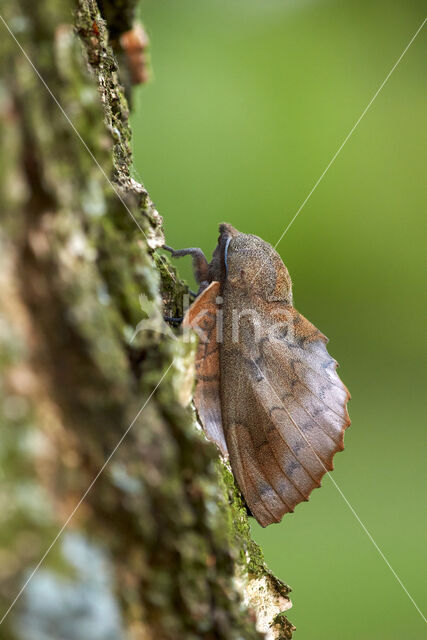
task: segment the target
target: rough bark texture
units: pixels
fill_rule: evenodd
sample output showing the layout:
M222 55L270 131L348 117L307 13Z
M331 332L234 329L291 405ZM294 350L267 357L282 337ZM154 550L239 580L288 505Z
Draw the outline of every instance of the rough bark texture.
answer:
M80 0L76 3L53 0L7 0L2 3L2 16L65 112L67 119L6 28L0 23L2 71L0 90L1 138L0 326L1 418L0 461L3 476L0 491L0 616L6 612L32 567L36 565L141 408L137 419L41 566L2 623L1 637L30 640L45 638L125 639L260 638L254 622L271 637L290 638L293 628L281 611L289 607L288 588L269 573L251 536L247 518L231 474L197 428L189 401L193 382L194 344L162 329L163 305L172 316L178 314L185 287L170 264L155 251L163 242L161 220L143 186L132 179L128 111L111 42L132 25L135 0ZM133 332L143 317L139 296L144 296L146 310L157 311L150 330Z

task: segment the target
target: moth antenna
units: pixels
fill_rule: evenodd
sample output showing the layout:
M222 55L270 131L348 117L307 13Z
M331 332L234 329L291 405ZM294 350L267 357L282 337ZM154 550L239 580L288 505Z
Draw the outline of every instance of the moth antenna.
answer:
M228 276L228 250L230 242L232 238L233 237L229 236L226 241L226 242L224 250L224 260L226 276Z

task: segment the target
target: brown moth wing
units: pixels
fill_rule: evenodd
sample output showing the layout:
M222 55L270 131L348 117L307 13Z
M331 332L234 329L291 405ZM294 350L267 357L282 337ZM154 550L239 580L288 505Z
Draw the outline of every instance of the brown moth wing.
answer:
M343 433L350 423L346 407L350 395L336 373L336 362L327 354L325 336L291 306L277 301L270 302L260 298L249 301L245 293L227 290L224 297L224 337L220 357L222 420L233 472L249 507L261 526L280 521L285 513L292 512L297 504L308 499L312 490L319 486L324 473L333 468L332 459L335 453L343 449ZM238 340L232 332L232 310L235 318L240 316ZM259 326L258 336L253 319L247 312L248 307L256 309Z
M184 327L191 327L197 330L199 339L195 362L197 383L193 399L204 430L208 438L217 444L224 456L228 455L227 447L222 427L219 388L219 345L217 341L217 310L216 299L220 292L220 282L213 281L196 299L186 313L183 323Z

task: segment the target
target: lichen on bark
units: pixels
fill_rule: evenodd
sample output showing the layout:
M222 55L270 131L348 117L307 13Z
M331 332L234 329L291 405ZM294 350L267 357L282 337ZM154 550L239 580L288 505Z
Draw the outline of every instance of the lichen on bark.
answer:
M251 538L247 516L232 476L198 428L190 404L195 344L161 325L164 305L172 316L179 314L186 287L166 258L155 251L163 244L162 220L144 187L132 178L128 105L120 81L120 71L110 42L131 22L136 2L111 0L100 8L94 0L79 0L74 4L49 0L5 0L1 14L34 66L30 63L4 25L0 46L3 69L0 91L1 138L1 270L0 307L1 430L0 455L6 462L6 481L0 490L1 517L0 605L5 613L32 567L36 565L89 486L98 477L66 528L81 540L89 559L102 555L111 607L116 606L114 638L262 638L254 623L274 637L291 638L292 625L277 612L289 606L288 589L266 569L260 551ZM65 585L77 595L84 593L85 583L67 553L65 531L2 624L7 636L20 640L28 634L28 625L43 624L31 614L38 578L61 575L63 582L53 582L57 595ZM134 333L144 316L140 296L161 316L157 325ZM81 637L78 617L69 622L70 637ZM111 460L97 477L112 452Z

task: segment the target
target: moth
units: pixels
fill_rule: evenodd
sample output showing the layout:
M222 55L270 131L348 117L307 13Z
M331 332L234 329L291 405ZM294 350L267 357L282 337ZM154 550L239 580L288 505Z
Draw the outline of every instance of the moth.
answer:
M312 490L320 485L323 474L333 469L333 455L343 449L344 431L351 424L346 406L351 395L336 373L337 363L326 350L327 338L293 307L292 284L288 270L273 247L257 236L241 233L226 223L220 225L218 244L209 263L200 249L193 248L176 251L166 247L175 258L191 254L196 279L200 287L198 296L186 313L183 324L194 329L200 334L196 358L196 384L194 402L205 433L229 459L234 476L252 514L263 527L280 520L301 502L307 501Z

